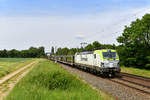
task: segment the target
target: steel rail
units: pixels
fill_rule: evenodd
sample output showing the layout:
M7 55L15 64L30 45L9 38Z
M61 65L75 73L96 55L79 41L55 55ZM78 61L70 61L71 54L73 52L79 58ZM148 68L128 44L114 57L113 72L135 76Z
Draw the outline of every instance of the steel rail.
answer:
M143 80L149 82L150 82L150 78L137 75L126 73L121 72L120 75L123 76L134 78L141 80Z
M125 84L123 82L119 82L114 80L109 79L109 81L122 85L128 87L132 89L134 89L143 93L150 95L150 92L148 92L138 88Z

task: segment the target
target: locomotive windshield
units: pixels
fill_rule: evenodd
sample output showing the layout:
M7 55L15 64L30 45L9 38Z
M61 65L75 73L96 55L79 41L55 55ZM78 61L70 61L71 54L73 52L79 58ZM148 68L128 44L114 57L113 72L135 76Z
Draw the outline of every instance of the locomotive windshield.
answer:
M116 52L103 52L103 58L106 59L117 59L117 57Z

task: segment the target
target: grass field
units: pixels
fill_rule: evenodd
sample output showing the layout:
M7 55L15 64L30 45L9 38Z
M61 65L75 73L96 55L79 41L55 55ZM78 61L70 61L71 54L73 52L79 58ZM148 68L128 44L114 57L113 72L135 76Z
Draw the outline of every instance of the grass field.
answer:
M0 58L0 62L23 62L28 60L32 58Z
M86 84L80 81L77 77L72 75L61 68L56 64L47 60L42 61L36 65L32 71L27 74L27 76L22 79L15 87L12 91L7 97L6 100L102 100L100 94L91 88ZM108 100L110 100L109 98Z
M0 58L0 78L10 73L11 72L12 72L25 65L31 62L32 60L33 62L33 59L25 58Z
M122 66L121 68L121 72L129 73L132 74L141 76L148 77L150 78L150 70L141 69L130 67L126 67Z

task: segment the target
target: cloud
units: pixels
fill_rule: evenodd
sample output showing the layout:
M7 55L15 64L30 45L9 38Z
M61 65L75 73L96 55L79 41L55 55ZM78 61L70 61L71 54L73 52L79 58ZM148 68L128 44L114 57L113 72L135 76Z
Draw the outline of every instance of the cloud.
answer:
M117 37L121 35L124 29L125 24L126 25L129 26L131 22L136 20L138 18L142 18L146 13L150 13L150 7L144 7L146 8L141 8L131 9L124 12L119 11L118 13L118 11L114 12L104 13L102 17L101 15L102 20L107 20L107 22L103 22L101 23L105 23L104 27L100 26L99 31L98 31L94 33L87 37L90 37L86 40L90 42L92 41L96 41L95 40L99 41L103 43L107 43L114 44L112 43L118 44L116 40Z
M105 12L97 14L92 15L78 16L71 17L63 16L48 16L32 17L34 16L28 17L24 17L20 16L16 17L0 17L0 28L1 28L0 32L1 36L0 39L0 43L1 49L10 49L14 48L19 49L26 49L30 47L31 46L44 46L46 47L46 51L49 51L51 46L64 47L79 47L81 42L86 42L90 43L94 41L98 41L102 43L113 43L117 44L116 39L122 32L124 28L124 25L129 25L131 21L135 20L137 18L141 18L144 14L149 12L150 8L141 8L139 9L131 9L124 12L123 11L119 11Z
M77 36L76 34L75 39L80 40L84 40L85 38L85 37L84 33L80 32L81 33L77 33Z

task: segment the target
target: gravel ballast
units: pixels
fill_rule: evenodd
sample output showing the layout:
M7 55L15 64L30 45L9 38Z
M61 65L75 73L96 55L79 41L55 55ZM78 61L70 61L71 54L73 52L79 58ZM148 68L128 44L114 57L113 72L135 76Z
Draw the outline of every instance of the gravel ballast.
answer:
M97 89L102 90L108 93L109 94L111 94L115 99L116 97L116 100L120 99L121 100L150 100L150 96L149 96L145 94L135 90L128 87L126 87L122 85L112 82L109 80L105 78L101 78L100 76L97 76L87 72L85 72L81 70L74 68L71 67L67 65L61 64L60 64L62 68L63 68L69 72L76 75L85 81L89 84L96 88Z

